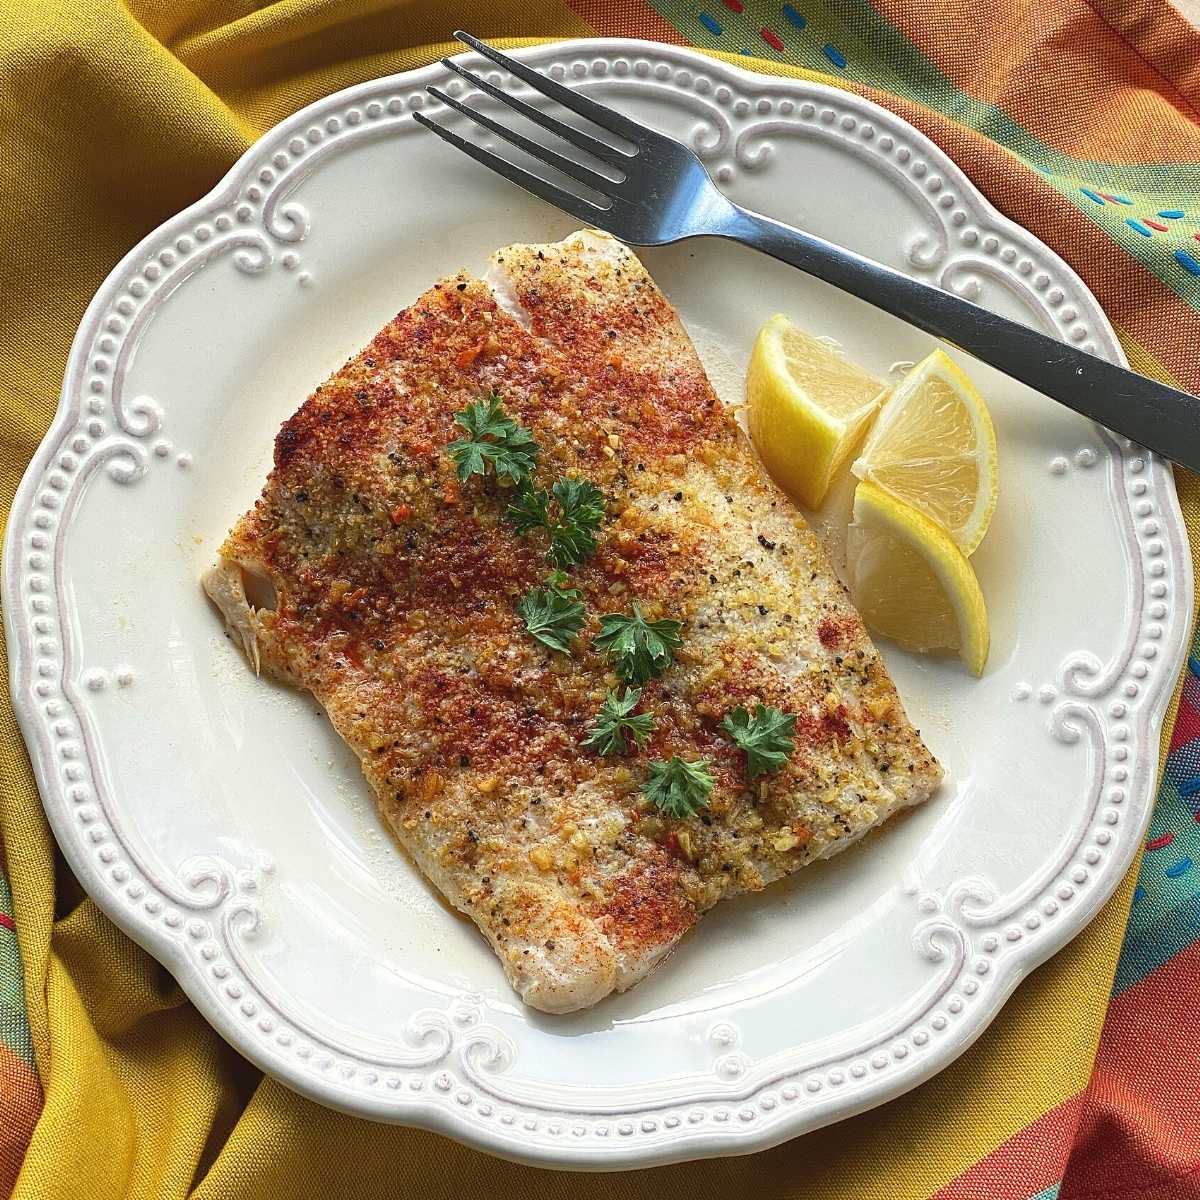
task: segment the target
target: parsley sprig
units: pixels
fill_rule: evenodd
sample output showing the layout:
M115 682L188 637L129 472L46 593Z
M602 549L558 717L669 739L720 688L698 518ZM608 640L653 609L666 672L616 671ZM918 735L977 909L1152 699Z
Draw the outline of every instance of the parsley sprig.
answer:
M571 642L578 634L584 622L585 607L578 589L567 586L567 578L557 570L549 576L544 587L531 589L516 603L516 612L522 617L529 633L536 639L551 649L564 653L569 653Z
M627 688L621 697L612 691L608 694L599 712L589 735L581 744L586 748L595 749L601 756L624 755L629 749L627 737L639 748L643 747L654 728L655 722L652 714L631 715L641 697L641 689Z
M778 771L795 749L794 737L796 718L773 707L759 704L752 715L741 705L726 716L721 725L737 746L745 752L749 778L754 779L761 775Z
M601 490L588 480L564 478L556 481L550 490L534 488L526 481L507 511L518 534L525 535L540 527L549 534L548 559L557 567L576 565L596 549L596 533L604 517L605 501Z
M605 514L605 499L599 488L587 480L559 479L552 487L552 493L559 508L559 518L549 529L551 542L549 552L550 560L560 567L579 563L596 549L596 532L599 528Z
M666 815L680 819L691 817L707 805L714 783L707 760L701 759L690 763L675 755L670 760L651 763L648 781L643 785L643 792L659 811Z
M507 514L517 533L522 536L526 535L536 529L547 527L550 523L549 508L549 492L545 489L534 489L527 482L518 488L514 499L507 509Z
M493 392L489 397L471 403L462 411L455 414L456 423L465 429L468 436L450 443L447 450L456 465L459 481L466 483L472 475L486 475L488 463L492 465L498 481L519 485L527 480L534 469L540 450L530 431L513 420L505 413L499 395Z
M673 661L675 649L681 645L682 622L668 619L647 622L635 601L632 614L606 614L601 617L601 630L592 643L596 648L607 652L613 662L617 673L626 683L641 684L662 674Z

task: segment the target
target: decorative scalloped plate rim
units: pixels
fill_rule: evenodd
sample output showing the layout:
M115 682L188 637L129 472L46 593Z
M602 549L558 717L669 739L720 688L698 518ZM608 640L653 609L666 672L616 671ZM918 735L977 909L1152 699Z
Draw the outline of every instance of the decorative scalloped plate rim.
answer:
M716 1095L595 1105L588 1113L506 1091L492 1068L507 1055L506 1035L480 1027L470 1001L413 1017L411 1047L396 1050L430 1071L408 1086L381 1061L300 1057L287 1030L286 1005L257 994L247 966L241 1010L202 965L195 946L218 917L234 979L240 963L238 937L258 921L253 880L237 879L225 863L202 860L182 880L158 881L113 831L111 855L99 857L76 816L91 755L87 720L80 714L57 587L44 572L61 577L62 529L94 468L103 466L118 483L138 479L150 466L143 440L159 427L154 402L121 397L122 359L118 350L109 383L90 374L89 360L105 329L120 329L129 344L141 319L172 290L172 265L181 257L196 264L230 250L240 271L263 271L281 246L303 240L308 227L302 206L279 203L309 167L292 168L324 134L376 120L371 136L408 118L405 99L447 73L437 65L348 88L291 116L251 147L212 192L148 236L120 262L96 294L75 339L56 417L19 487L5 535L3 586L13 699L50 823L76 876L110 918L169 968L208 1021L247 1058L297 1091L352 1114L428 1128L496 1154L541 1165L612 1170L759 1150L887 1101L928 1079L965 1050L990 1022L1020 980L1080 931L1120 883L1149 819L1156 773L1156 738L1186 648L1192 604L1191 564L1172 477L1165 462L1109 434L1110 476L1130 550L1137 623L1109 665L1080 654L1063 661L1056 676L1065 699L1052 714L1057 737L1107 748L1111 724L1086 703L1123 686L1139 694L1134 744L1146 754L1116 777L1131 784L1108 790L1102 761L1079 838L1067 858L1003 898L976 879L963 879L913 932L919 951L947 966L931 1000L886 1038L794 1067L750 1088L716 1088ZM954 219L939 230L942 258L950 227L968 251L947 263L939 281L970 296L979 271L1012 288L1020 280L993 261L995 254L1018 265L1059 299L1041 302L1050 329L1122 363L1121 348L1097 303L1067 264L991 207L939 148L901 119L854 94L810 82L758 75L676 47L629 40L601 39L542 45L520 55L544 68L649 82L665 74L742 112L771 98L789 118L764 120L734 138L733 157L750 172L771 154L757 136L807 119L831 126L837 114L888 142L897 134L958 196ZM1146 594L1165 595L1165 576L1174 591L1173 612L1159 602L1154 672L1136 655ZM1154 499L1166 542L1140 537L1129 493ZM81 436L109 386L117 429ZM64 647L59 663L33 643L47 631L60 634ZM940 251L918 240L909 250L915 266L929 267ZM113 885L114 868L123 850L134 867L132 884ZM257 182L275 160L283 176L265 197ZM258 1029L279 1028L278 1037L257 1036L248 1017L258 1011ZM1105 826L1126 826L1111 851ZM948 1016L939 1008L926 1026L919 1023L949 995ZM136 887L145 904L122 902ZM457 1073L441 1069L453 1054Z

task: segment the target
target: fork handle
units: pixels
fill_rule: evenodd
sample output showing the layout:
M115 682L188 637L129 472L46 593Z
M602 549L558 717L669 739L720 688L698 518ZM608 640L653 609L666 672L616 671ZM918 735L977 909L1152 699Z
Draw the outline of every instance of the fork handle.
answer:
M950 343L1047 396L1194 471L1200 471L1200 399L1103 360L922 281L770 218L731 205L732 214L712 231L715 235L748 245L879 307L933 336Z

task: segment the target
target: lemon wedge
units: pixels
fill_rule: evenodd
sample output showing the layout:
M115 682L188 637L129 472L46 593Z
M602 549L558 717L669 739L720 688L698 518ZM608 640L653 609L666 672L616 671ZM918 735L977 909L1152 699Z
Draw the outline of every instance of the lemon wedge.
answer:
M852 597L870 629L915 652L955 651L972 674L982 675L989 651L989 628L985 602L973 569L960 549L942 528L917 510L870 482L861 482L856 489L852 522L847 535L847 561Z
M919 363L893 389L851 469L858 478L872 483L922 512L947 531L964 555L972 554L988 529L996 503L998 483L996 436L987 406L963 371L942 350L935 350Z
M845 359L832 345L802 331L784 315L775 315L761 328L753 348L746 379L749 427L753 443L772 477L790 494L811 509L820 506L837 471L845 465L878 407L887 386L873 375Z

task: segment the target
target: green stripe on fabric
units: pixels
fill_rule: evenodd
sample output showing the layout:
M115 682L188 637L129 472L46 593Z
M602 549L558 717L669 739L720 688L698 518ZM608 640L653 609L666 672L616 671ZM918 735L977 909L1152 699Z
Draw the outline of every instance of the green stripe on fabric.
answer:
M739 14L718 0L649 0L650 5L695 45L777 61L827 75L832 82L845 81L895 94L932 110L1006 148L1023 164L1034 169L1082 215L1098 226L1183 300L1200 308L1200 273L1194 272L1189 262L1200 264L1200 243L1193 235L1200 230L1200 163L1122 164L1074 158L1048 146L1001 109L965 94L905 36L864 0L809 0L789 5L766 0L746 0ZM1098 195L1112 192L1134 201L1131 205L1089 199L1084 189ZM1169 226L1165 232L1144 226L1146 216ZM780 52L764 39L763 28L782 41ZM1163 211L1184 213L1165 222L1158 215ZM1133 218L1149 232L1142 232L1126 223Z
M1160 914L1158 924L1143 930L1128 929L1114 976L1112 992L1114 998L1144 978L1164 963L1200 939L1200 892L1193 892L1164 914Z
M1116 996L1200 939L1200 874L1190 864L1200 861L1200 824L1195 815L1198 807L1195 786L1200 776L1200 741L1193 739L1176 747L1169 756L1145 839L1147 847L1139 869L1138 884L1128 920L1125 939L1114 976L1113 992ZM1186 680L1180 711L1185 714L1194 705L1193 679ZM1200 633L1196 634L1190 651L1193 657L1200 656Z
M1195 219L1163 218L1161 213L1175 211L1180 201L1180 192L1144 192L1128 188L1115 190L1124 198L1133 201L1129 205L1108 201L1099 206L1087 193L1094 193L1095 181L1076 175L1046 175L1044 180L1179 296L1194 307L1200 308L1200 273L1178 261L1177 253L1200 264L1200 242L1195 236L1200 227ZM1153 228L1145 223L1147 218L1166 229ZM1200 212L1200 197L1192 206L1193 213Z
M0 1040L32 1069L36 1070L25 999L23 966L15 932L7 927L0 927ZM12 918L13 900L9 883L4 872L0 870L0 911Z

